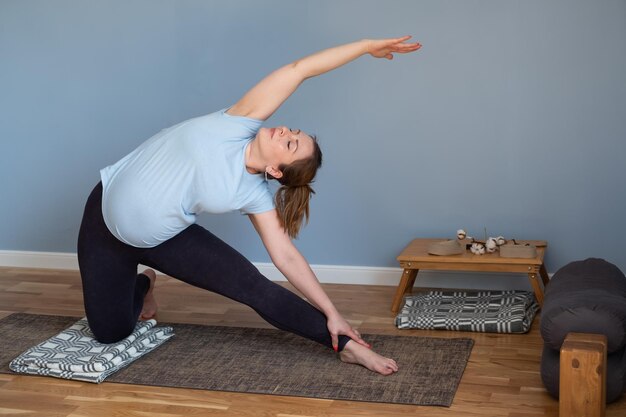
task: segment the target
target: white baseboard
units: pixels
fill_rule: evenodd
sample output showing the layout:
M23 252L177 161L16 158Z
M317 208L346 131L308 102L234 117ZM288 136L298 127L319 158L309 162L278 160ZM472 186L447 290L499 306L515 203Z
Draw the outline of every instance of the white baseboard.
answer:
M526 274L490 273L464 272L420 271L414 287L439 288L492 289L496 290L515 289L531 291L531 287ZM371 285L397 286L402 272L402 268L385 267L327 265L310 265L321 283ZM0 250L0 267L37 268L69 270L78 270L77 254L73 253L39 252L17 251ZM284 277L272 263L254 263L261 273L273 281L285 281Z
M14 251L4 250L0 250L0 267L36 268L71 270L78 270L78 262L76 253L44 252Z

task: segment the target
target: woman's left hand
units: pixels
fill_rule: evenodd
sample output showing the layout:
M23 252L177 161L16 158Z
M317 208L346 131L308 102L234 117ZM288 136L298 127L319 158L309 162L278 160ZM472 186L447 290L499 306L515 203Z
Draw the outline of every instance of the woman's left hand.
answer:
M393 59L393 53L407 53L415 51L421 48L421 43L407 43L406 41L412 37L410 36L404 36L399 38L378 40L369 40L368 53L374 57L379 58L386 58L390 60Z
M370 349L370 345L364 341L361 337L360 333L351 326L341 315L337 314L337 315L327 318L327 327L330 333L332 342L333 349L338 352L338 335L344 335L350 337L354 341Z

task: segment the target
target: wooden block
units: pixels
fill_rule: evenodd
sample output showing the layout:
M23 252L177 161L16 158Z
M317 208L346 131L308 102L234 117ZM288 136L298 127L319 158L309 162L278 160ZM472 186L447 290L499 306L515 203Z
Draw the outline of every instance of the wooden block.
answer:
M576 333L569 333L561 347L560 355L559 417L604 417L606 400L606 382L607 340L605 335Z

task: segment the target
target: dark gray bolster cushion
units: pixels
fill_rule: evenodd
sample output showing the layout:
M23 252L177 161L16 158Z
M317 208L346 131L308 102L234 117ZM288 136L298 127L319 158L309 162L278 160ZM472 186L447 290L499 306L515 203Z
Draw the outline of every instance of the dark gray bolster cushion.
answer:
M547 287L541 315L541 324L540 329L544 344L541 362L541 377L549 393L558 398L559 389L560 349L568 333L573 332L603 334L607 336L608 344L606 394L607 403L617 400L626 388L626 277L616 266L602 259L589 258L583 261L572 262L555 273Z
M611 353L622 350L626 344L626 277L616 266L602 259L590 258L583 261L572 262L557 271L547 285L541 316L541 334L546 346L558 352L567 334L571 332L605 334L608 340L607 352Z

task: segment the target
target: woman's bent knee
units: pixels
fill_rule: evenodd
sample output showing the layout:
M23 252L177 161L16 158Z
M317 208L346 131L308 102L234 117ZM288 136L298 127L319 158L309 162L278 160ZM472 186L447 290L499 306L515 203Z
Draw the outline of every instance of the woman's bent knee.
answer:
M119 342L129 336L133 332L135 325L131 325L127 324L122 326L111 326L110 323L93 323L89 321L90 328L95 338L99 343L108 344Z

